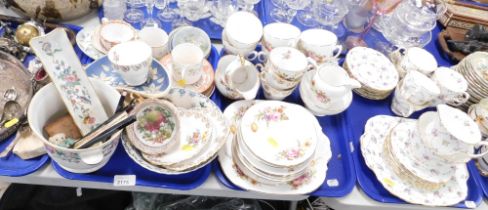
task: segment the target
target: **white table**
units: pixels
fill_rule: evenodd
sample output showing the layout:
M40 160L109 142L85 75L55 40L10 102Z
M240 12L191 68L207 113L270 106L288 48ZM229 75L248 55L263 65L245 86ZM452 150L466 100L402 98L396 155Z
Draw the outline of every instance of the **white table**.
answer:
M307 196L286 196L239 191L230 190L219 182L213 173L202 185L195 189L186 191L174 190L159 188L136 186L117 187L112 184L106 183L72 180L66 179L57 174L50 164L48 164L36 172L26 176L20 177L8 177L0 176L0 181L13 183L32 184L81 188L89 188L113 190L132 191L158 193L180 194L193 195L201 195L225 197L235 197L257 199L284 200L296 201L305 199ZM399 204L387 204L374 201L362 192L358 184L349 195L341 198L322 198L328 205L337 210L387 210L404 209L427 210L431 209L448 210L457 208L437 207L435 208L416 205ZM85 27L93 27L99 24L99 22L96 11L80 19L71 21L67 21L67 23L78 25ZM4 8L0 8L0 14L16 16L16 14ZM482 203L477 209L484 209L488 210L488 204L484 199Z

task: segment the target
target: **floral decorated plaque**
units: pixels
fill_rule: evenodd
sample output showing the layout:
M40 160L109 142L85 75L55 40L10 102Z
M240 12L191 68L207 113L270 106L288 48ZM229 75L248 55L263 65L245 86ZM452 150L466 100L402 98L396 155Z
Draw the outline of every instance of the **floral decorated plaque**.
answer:
M44 68L54 83L69 112L83 135L89 132L98 125L106 120L108 117L96 93L88 79L76 54L64 30L58 28L46 35L34 38L30 41L30 45L43 64Z

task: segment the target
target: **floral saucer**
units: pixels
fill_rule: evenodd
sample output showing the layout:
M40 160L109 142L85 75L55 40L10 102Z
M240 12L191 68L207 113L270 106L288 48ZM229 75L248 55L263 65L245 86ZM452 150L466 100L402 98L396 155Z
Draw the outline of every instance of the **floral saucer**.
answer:
M76 42L81 51L89 57L93 59L94 60L96 60L104 56L105 54L96 49L93 44L93 38L92 38L95 31L94 28L84 28L78 32L76 36Z
M428 182L438 184L444 183L450 180L455 173L457 167L461 167L450 164L436 157L431 151L427 150L420 137L419 131L417 129L417 121L408 121L406 122L402 122L397 125L391 130L390 137L392 153L395 154L397 161L409 171L419 178Z
M311 114L307 110L300 106L288 103L276 101L267 101L257 104L248 109L242 118L239 127L239 132L246 146L256 157L273 166L293 167L305 163L311 159L316 150L317 138L317 130L310 118Z
M118 89L124 90L138 94L150 98L160 98L166 95L169 90L171 85L171 81L166 70L160 63L155 60L152 62L148 80L145 84L138 86L130 86L125 83L121 75L114 69L107 56L105 56L88 65L85 71L88 76L94 78L101 80L112 86L116 87Z
M467 182L469 175L466 165L457 165L454 176L439 188L435 190L430 190L416 187L409 182L399 177L393 170L386 160L383 152L385 140L391 128L403 120L408 121L412 121L408 119L383 115L379 115L369 119L365 126L365 132L361 137L360 142L361 150L365 163L374 173L379 181L387 191L409 203L431 206L448 206L456 204L465 199L468 193Z
M209 90L212 86L214 81L214 70L212 66L208 60L204 59L203 64L203 73L201 78L196 83L192 84L180 84L173 79L173 77L171 77L173 86L175 87L188 89L189 90L203 94L204 93ZM168 54L161 59L160 62L168 71L168 72L171 76L173 74L172 69L172 58L170 54Z
M393 63L385 56L379 52L370 48L362 47L356 47L349 51L346 57L345 66L348 71L349 71L350 75L356 79L362 84L367 87L380 91L388 91L393 90L396 86L399 80L399 76L397 71Z
M164 174L178 174L187 173L199 169L212 161L216 157L217 153L228 140L231 137L228 124L219 107L211 100L205 96L195 92L179 88L172 88L164 98L172 103L179 109L196 110L204 114L211 124L214 132L207 145L203 148L201 153L190 159L173 165L169 168L165 168L152 164L143 158L142 154L129 142L126 135L123 135L122 142L123 146L130 158L143 167L154 172Z
M235 139L228 141L224 148L221 149L218 156L220 164L225 175L232 183L244 189L252 191L282 195L292 195L307 194L312 192L321 186L325 180L328 167L327 164L332 155L330 148L330 142L326 135L321 133L317 142L317 150L321 152L315 153L306 172L301 176L291 181L282 183L278 185L274 184L266 184L253 179L244 174L242 170L235 164L232 158L232 149ZM317 122L313 127L320 127Z
M134 146L142 152L148 154L156 155L165 153L173 149L174 145L178 143L178 138L180 138L180 129L181 125L179 116L175 106L168 102L161 100L147 100L137 105L132 112L136 117L136 122L127 127L126 130L129 140Z
M92 38L91 42L93 47L104 55L105 55L109 52L101 45L100 40L100 32L101 24L93 29L93 32L91 38Z
M213 129L210 122L204 114L199 111L193 110L179 110L178 114L182 125L180 135L178 144L175 149L163 154L155 155L143 154L143 157L150 162L164 167L172 165L177 163L186 161L198 155L207 144L212 137Z

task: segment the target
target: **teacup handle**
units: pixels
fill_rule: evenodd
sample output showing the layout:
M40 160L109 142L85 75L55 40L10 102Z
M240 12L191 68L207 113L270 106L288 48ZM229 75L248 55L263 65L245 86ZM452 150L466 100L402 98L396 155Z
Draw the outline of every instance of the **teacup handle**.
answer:
M488 154L488 150L484 151L483 153L477 154L470 154L468 155L472 158L480 158ZM483 146L488 146L488 141L482 141L478 143L477 143L475 147L477 148Z
M257 61L262 63L266 61L267 60L267 56L268 56L265 52L261 51L262 52L253 51L248 54L247 55L246 57L247 59L253 61L251 60L256 60L257 58Z
M338 58L340 55L343 49L342 45L336 45L334 51L333 49L333 54L336 50L336 54L332 56L334 57L332 58Z
M467 101L468 101L470 97L469 93L465 92L463 92L463 93L459 95L460 96L454 98L454 100L452 100L452 104L456 106L462 105L463 104Z
M317 62L312 58L311 57L307 57L308 64L307 68L308 72L310 70L316 69L317 70L319 69L318 66Z

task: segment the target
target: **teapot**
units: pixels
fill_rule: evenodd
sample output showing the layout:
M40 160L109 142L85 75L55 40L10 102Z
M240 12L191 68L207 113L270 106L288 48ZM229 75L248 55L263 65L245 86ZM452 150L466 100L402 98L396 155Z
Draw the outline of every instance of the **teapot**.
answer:
M301 96L308 108L316 115L320 116L337 114L347 109L352 101L352 89L360 88L361 84L357 80L350 78L346 71L336 63L324 63L317 70L309 72L303 80L301 86L303 88Z

